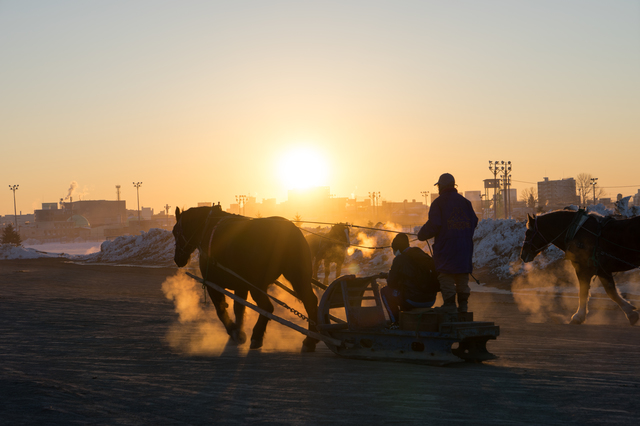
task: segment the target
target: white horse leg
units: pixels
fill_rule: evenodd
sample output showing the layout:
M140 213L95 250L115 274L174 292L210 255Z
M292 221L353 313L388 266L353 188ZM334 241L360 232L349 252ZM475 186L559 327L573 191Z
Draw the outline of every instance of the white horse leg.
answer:
M608 296L620 307L627 317L631 325L635 325L638 321L640 317L640 315L636 309L636 307L622 297L616 287L612 276L598 275Z
M579 282L579 305L578 309L575 314L571 318L570 324L581 324L585 322L588 311L587 306L590 294L590 289L591 275L584 273L578 273L578 270L576 270Z

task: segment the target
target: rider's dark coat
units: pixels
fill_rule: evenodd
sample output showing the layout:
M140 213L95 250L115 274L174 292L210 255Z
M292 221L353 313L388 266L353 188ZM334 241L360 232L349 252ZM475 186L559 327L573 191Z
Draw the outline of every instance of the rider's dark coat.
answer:
M423 303L435 300L439 287L433 259L426 253L418 247L408 247L399 255L394 258L387 279L387 285L394 289L400 290L402 299L420 303Z
M478 222L478 219L473 209L471 202L458 193L455 188L443 189L439 196L433 202L429 211L429 219L418 233L418 239L422 241L435 237L433 257L437 271L441 273L471 273L473 269L472 261L473 253L473 234Z

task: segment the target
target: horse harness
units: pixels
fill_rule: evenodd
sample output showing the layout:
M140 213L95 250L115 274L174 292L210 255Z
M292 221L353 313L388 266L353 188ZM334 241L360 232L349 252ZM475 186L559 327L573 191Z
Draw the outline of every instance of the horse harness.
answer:
M605 217L601 218L597 216L589 215L585 209L579 209L574 218L567 228L559 233L553 240L547 241L539 231L537 221L538 217L536 215L534 226L534 233L529 241L525 241L524 244L531 245L534 249L532 239L539 233L541 238L545 241L545 245L534 251L541 251L553 243L566 231L565 238L565 244L569 244L573 242L577 233L581 229L595 237L595 244L589 260L596 268L604 270L601 265L599 258L604 255L635 268L639 268L638 266L612 255L600 249L600 242L602 233L606 226L617 219L610 217ZM592 217L596 220L597 228L595 232L583 227L587 220ZM574 242L578 248L582 249L584 246L581 241ZM618 245L608 240L605 240L611 244ZM626 247L622 247L633 251L637 251Z

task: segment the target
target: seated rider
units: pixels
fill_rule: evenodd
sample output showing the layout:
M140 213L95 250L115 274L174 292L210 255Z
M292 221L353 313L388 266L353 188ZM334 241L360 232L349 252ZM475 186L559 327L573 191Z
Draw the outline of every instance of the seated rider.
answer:
M401 233L394 238L391 247L395 256L390 270L386 277L387 285L380 290L383 301L393 325L399 321L399 314L401 310L410 310L416 308L428 308L434 305L439 287L433 259L419 247L410 247L408 235Z

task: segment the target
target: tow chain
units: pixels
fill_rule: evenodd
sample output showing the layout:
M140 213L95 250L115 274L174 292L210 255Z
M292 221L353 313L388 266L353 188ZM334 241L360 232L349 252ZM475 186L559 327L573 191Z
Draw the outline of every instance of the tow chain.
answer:
M264 291L230 269L225 267L219 263L214 260L212 266L220 269L228 273L242 281L260 292L270 298L274 301L279 305L288 310L301 319L313 325L316 325L315 321L312 320L294 308L291 307L286 303L269 294L269 293ZM203 282L203 286L205 285Z

